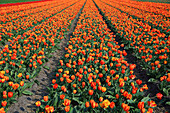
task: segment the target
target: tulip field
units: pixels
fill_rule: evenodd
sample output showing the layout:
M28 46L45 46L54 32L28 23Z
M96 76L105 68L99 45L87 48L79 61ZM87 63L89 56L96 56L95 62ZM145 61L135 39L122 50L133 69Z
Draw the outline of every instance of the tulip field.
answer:
M145 2L129 0L44 0L42 1L33 1L29 2L5 5L0 5L0 94L0 113L11 113L10 107L15 105L18 101L18 98L24 95L35 96L29 89L35 86L33 84L41 85L36 78L43 75L38 73L43 69L51 69L45 64L52 58L51 54L61 49L59 46L63 40L68 44L64 46L63 55L58 61L57 65L53 71L54 74L49 74L48 80L47 95L43 96L34 102L34 113L64 113L66 112L73 113L158 113L162 112L166 113L170 112L170 23L170 4L164 3ZM144 79L140 78L142 71ZM27 113L29 111L23 111L23 113ZM24 103L19 106L24 106Z

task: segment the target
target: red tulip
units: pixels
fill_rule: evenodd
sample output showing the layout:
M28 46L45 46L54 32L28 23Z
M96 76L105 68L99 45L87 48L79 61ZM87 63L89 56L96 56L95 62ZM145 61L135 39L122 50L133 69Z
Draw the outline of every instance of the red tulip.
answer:
M130 70L132 70L137 66L134 64L130 64L130 67L129 65Z
M48 96L44 96L43 98L46 103L48 100Z
M71 100L67 99L64 100L64 105L67 106L69 106L71 102Z
M85 103L86 108L90 106L90 103L88 102Z
M138 105L139 110L140 109L144 108L144 102L139 102Z
M161 100L163 96L161 93L157 93L156 95L159 100Z
M66 106L65 109L66 112L69 112L70 110L70 106Z
M89 90L89 95L93 95L93 90Z
M13 95L13 92L8 92L8 96L10 99Z
M115 104L116 103L112 102L110 104L110 108L114 108Z
M136 82L138 85L142 84L142 80L138 80L140 79L136 80Z
M61 96L60 94L60 99L62 99L62 101L65 97L65 95L63 93Z
M7 104L7 102L6 101L2 101L1 104L4 108Z
M53 87L55 89L59 88L58 87L58 84L54 84Z
M104 60L101 60L100 63L102 65L106 64L105 63Z

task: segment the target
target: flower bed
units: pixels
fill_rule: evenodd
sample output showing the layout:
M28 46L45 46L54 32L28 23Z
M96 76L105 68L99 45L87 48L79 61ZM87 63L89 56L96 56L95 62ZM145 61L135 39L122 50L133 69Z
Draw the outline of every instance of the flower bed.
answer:
M45 96L42 100L35 103L38 108L36 112L71 112L69 113L76 112L123 112L145 112L152 113L153 109L152 108L156 106L155 102L148 97L143 97L143 91L148 90L147 85L142 83L142 80L136 79L136 75L133 74L133 70L136 65L134 64L129 64L124 58L127 54L125 50L119 50L123 45L120 46L115 40L115 35L107 26L95 5L92 0L87 0L87 1L78 20L77 25L69 41L68 46L65 50L67 51L64 57L60 61L60 67L57 67L56 78L52 80L52 88L48 88L49 90L49 95Z

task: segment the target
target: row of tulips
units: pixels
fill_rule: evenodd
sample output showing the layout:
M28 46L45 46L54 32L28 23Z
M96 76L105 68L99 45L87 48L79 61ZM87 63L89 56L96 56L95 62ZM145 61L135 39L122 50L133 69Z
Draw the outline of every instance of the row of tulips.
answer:
M56 47L64 37L65 33L67 33L73 20L76 16L78 12L83 5L85 1L83 0L82 1L78 1L77 3L54 16L48 19L48 20L37 26L34 29L24 33L23 37L16 37L13 41L12 39L10 44L5 46L0 55L0 104L1 102L0 108L0 112L6 111L8 107L11 103L15 101L17 95L21 95L22 93L26 94L30 94L32 93L26 90L25 89L32 86L36 81L32 79L37 75L40 70L42 66L47 60L46 58L52 50L56 49Z
M56 4L56 6L62 4L60 0L60 3L56 2L58 1L54 1L52 2L48 2L45 4L41 4L41 1L40 4L39 2L40 6L38 5L37 7L33 7L29 9L26 9L22 11L13 12L9 13L4 13L4 14L0 16L1 20L1 23L6 23L10 21L14 20L18 18L21 18L25 16L28 16L41 11L44 10L48 10L46 9L54 7L54 4ZM32 4L36 6L38 4ZM10 5L9 7L11 8Z
M0 15L6 15L12 13L23 11L34 8L39 7L46 5L47 5L51 2L47 1L43 1L45 2L40 2L28 3L27 1L27 4L21 4L13 5L9 6L9 5L2 7L0 7ZM51 3L53 3L52 0Z
M169 13L170 9L170 4L156 3L151 2L149 3L136 1L130 0L126 1L128 0L123 0L119 1L115 1L113 2L117 3L131 7L135 8L149 12L160 15L162 15L169 18L170 16L170 11Z
M127 54L125 50L119 50L123 45L120 46L115 40L115 35L107 26L94 3L92 0L87 0L87 1L78 20L77 25L69 41L68 46L65 50L67 51L64 57L60 61L60 66L57 67L56 78L52 80L51 88L49 88L49 95L45 96L42 100L35 103L38 108L37 111L40 112L44 112L48 113L53 112L68 112L72 113L81 112L97 112L95 113L104 112L112 112L129 113L131 112L136 113L140 112L143 113L145 112L150 113L154 112L152 108L156 106L155 102L148 97L143 97L143 92L148 89L147 85L142 83L142 80L134 78L136 77L133 73L133 69L135 68L136 64L129 64L124 58Z
M156 28L162 32L168 35L170 35L170 18L166 18L165 16L161 15L157 15L153 13L142 10L135 8L127 6L118 2L115 2L115 0L110 1L112 0L107 1L105 0L101 0L119 10L123 13L127 13L127 15L131 15L134 18L136 18L137 16L138 20L142 21L142 22L147 24L148 22L149 26L154 26L152 27Z
M144 5L150 7L155 7L161 9L162 8L164 10L169 10L170 8L169 9L169 4L156 2L149 2L145 1L147 2L136 1L128 0L126 1L132 4L137 4ZM123 1L124 1L125 0L123 0ZM156 13L156 12L155 11L155 13Z
M170 60L169 56L170 36L166 36L163 32L162 34L158 29L153 28L147 24L142 22L142 21L135 19L134 19L130 16L124 13L123 13L116 9L100 1L95 1L95 2L100 9L101 11L108 23L117 34L118 36L122 38L122 40L126 46L126 49L130 49L134 51L136 57L141 60L141 66L146 70L148 75L152 77L149 81L150 82L160 83L158 85L160 89L164 96L168 96L169 95L170 77L170 71L169 73L170 66L168 63ZM164 99L167 101L169 100Z
M59 12L67 8L71 5L75 4L78 1L65 1L63 4L62 0L61 0L59 1L58 1L53 4L48 5L41 8L41 7L37 9L33 9L27 10L28 12L27 16L21 17L23 18L18 18L14 20L8 22L8 18L5 17L7 16L2 16L5 18L2 18L3 20L0 26L0 37L1 43L3 43L7 40L8 42L8 39L12 39L18 36L23 34L25 32L31 29L35 28L36 25L40 24L45 21L49 18L55 15ZM37 10L36 13L31 13L32 11L30 10ZM19 16L16 12L16 16L14 12L14 16L12 13L12 17L13 15L14 17ZM21 14L22 16L22 13Z

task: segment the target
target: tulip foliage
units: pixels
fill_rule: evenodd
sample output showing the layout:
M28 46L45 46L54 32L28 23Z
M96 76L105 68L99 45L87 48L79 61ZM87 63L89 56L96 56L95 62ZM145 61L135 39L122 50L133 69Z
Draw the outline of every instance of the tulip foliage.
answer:
M41 102L41 104L36 104L39 109L36 111L49 113L50 112L68 112L72 113L77 112L97 112L95 113L104 112L120 112L124 113L135 112L143 112L153 113L153 107L157 106L155 102L148 97L143 97L143 92L148 89L147 85L142 82L142 80L136 78L136 75L133 74L133 71L136 66L135 64L130 64L124 59L127 54L125 50L121 50L122 45L120 46L115 40L116 35L110 30L100 14L98 9L92 0L87 0L87 1L78 20L77 25L69 41L68 46L65 50L67 51L64 56L60 61L60 66L57 67L56 78L52 80L51 88L49 90L48 101L42 100L37 102Z
M132 0L132 4L127 4L124 0L119 4L115 1L109 2L105 0L102 0L98 1L94 0L97 6L100 10L106 20L114 31L115 32L117 32L117 36L121 37L122 41L125 45L127 50L131 50L134 52L134 56L138 58L140 60L141 66L147 73L150 77L149 82L159 83L158 87L159 87L160 91L166 96L169 96L170 78L170 71L169 73L170 65L167 63L170 62L169 49L170 44L169 25L169 17L167 13L167 15L161 14L159 13L165 8L161 9L154 5L154 3L150 3L153 4L150 8L155 8L159 14L155 14L155 12L153 11L145 11L145 9L141 10L141 6L136 6L134 2ZM168 10L170 5L166 4L164 5L162 3L162 7L166 7L166 5ZM127 5L122 5L125 4Z
M32 95L32 93L24 89L31 87L36 82L38 81L30 80L36 77L42 66L48 59L47 59L50 53L51 52L57 48L58 42L59 44L64 37L64 36L69 30L71 23L78 13L80 9L83 5L85 1L83 0L81 1L68 1L70 5L70 6L66 8L62 11L51 17L47 20L40 24L34 27L33 30L30 30L23 33L23 36L18 36L13 39L10 40L8 45L5 45L0 54L0 70L1 68L0 75L0 112L4 111L5 109L5 112L12 102L15 102L16 96L19 95L19 96L23 93L28 95ZM48 100L46 96L44 100ZM62 7L64 8L69 4L64 5L67 5ZM77 6L76 10L73 8ZM39 105L39 103L36 104Z

